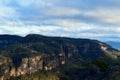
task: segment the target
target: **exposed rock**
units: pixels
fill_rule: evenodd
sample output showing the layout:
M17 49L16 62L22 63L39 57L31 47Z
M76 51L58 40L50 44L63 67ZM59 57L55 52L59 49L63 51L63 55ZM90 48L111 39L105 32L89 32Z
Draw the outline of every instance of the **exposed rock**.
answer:
M5 78L9 78L11 76L16 76L23 75L27 73L30 74L35 72L41 69L43 69L43 59L42 61L41 56L34 56L36 57L23 58L21 63L19 67L15 68L14 66L10 66L10 64L6 65L6 69L5 67L4 69L5 65L1 66L2 69L3 67L2 72L0 72L2 75L0 76L1 80L5 77Z
M64 60L60 62L62 63L60 64L65 64L65 60Z
M107 47L103 46L101 46L101 49L104 51L108 50L107 49Z
M8 65L5 64L9 62L4 63L6 66L6 68L3 67L5 67L2 62L1 66L2 65L1 69L2 68L3 68L1 73L0 80L6 79L12 76L18 76L22 75L29 74L36 72L39 70L45 69L46 71L51 70L54 68L56 68L60 63L59 64L59 59L55 58L54 58L51 60L46 60L46 58L43 59L42 56L34 56L32 57L28 57L22 58L20 66L16 67L13 65L11 66L10 64L6 64ZM65 64L65 63L64 59L61 63L61 64ZM10 61L12 61L11 59ZM43 62L44 60L44 64Z

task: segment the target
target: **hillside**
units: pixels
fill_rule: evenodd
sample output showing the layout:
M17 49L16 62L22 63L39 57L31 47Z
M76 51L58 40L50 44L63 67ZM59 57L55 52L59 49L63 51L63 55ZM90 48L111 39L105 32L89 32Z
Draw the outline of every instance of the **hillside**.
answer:
M53 80L53 77L55 78L54 80L74 80L94 80L95 78L98 80L106 80L110 77L110 78L119 77L113 74L115 74L119 75L120 73L116 73L116 71L120 72L119 68L115 68L120 65L119 56L120 58L120 51L117 51L119 50L113 48L107 44L96 40L84 39L79 39L60 37L51 37L40 35L35 34L31 34L24 37L22 37L14 35L1 35L0 38L0 80L6 79L17 80L30 80L28 76L33 76L33 79L33 80L40 80L39 77L43 77L47 76L52 78L50 79ZM114 77L111 77L109 75L114 75ZM41 75L37 75L38 72ZM44 78L43 78L45 80L49 80ZM35 76L37 78L35 79L34 78Z

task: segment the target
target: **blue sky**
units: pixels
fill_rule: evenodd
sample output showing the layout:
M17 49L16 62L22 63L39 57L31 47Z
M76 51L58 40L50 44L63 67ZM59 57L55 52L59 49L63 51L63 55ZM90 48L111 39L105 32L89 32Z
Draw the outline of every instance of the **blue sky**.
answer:
M96 39L104 41L120 41L120 0L0 0L0 34L12 34L24 36L28 34L39 34L53 36L76 37L74 38L87 38Z

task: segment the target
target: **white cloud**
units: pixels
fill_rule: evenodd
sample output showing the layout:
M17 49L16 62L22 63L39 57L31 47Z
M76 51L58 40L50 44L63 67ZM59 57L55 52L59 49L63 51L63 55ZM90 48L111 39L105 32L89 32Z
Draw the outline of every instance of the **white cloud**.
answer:
M14 0L22 7L28 7L37 8L49 6L52 6L52 2L49 0L50 1L44 0Z
M104 39L102 40L110 40L108 39L111 35L113 36L120 37L119 33L120 35L119 27L115 28L111 27L103 27L95 25L90 25L85 23L81 23L70 20L67 20L65 21L66 23L65 24L59 25L59 23L57 24L56 22L56 26L52 26L48 25L44 26L44 25L39 26L33 25L26 25L16 22L10 22L10 24L2 25L0 27L0 34L12 34L24 36L28 34L33 34L31 33L38 34L53 36L60 36L69 37L84 38L98 39L100 40ZM67 23L70 23L69 27L68 25L66 24ZM61 24L61 21L57 21L60 22ZM116 39L111 39L114 40ZM94 32L95 30L95 34ZM116 40L118 40L117 38ZM71 25L73 26L70 26ZM107 38L104 38L105 37Z
M2 17L6 18L10 18L9 19L17 16L18 13L17 12L14 8L9 7L5 6L0 6L0 19Z
M34 33L35 34L44 34L45 35L47 33L52 33L52 32L57 30L60 28L56 26L34 26L30 25L32 26L20 25L18 26L0 26L0 34L12 34L25 36L25 35Z
M53 2L49 0L48 1L44 0L36 0L35 2L34 0L34 5L37 7L41 7L52 6L53 4Z
M54 19L50 20L46 20L42 23L46 23L56 25L62 27L64 31L69 32L73 32L76 31L74 32L78 31L82 31L91 29L92 27L91 28L92 25L84 23L79 21L67 19Z
M61 7L55 7L51 9L45 11L45 14L53 16L72 16L77 15L81 13L78 9L71 8Z
M60 36L70 37L74 37L81 38L79 37L85 38L98 39L103 41L104 40L110 40L107 38L104 37L109 37L107 36L112 37L112 36L114 37L120 37L120 29L119 29L120 27L118 26L113 27L115 26L109 26L94 24L90 24L90 23L88 24L80 21L67 19L54 19L52 20L46 20L45 23L50 23L54 25L60 26L62 31L62 32L57 34ZM115 39L118 40L117 38Z
M63 30L67 32L78 32L85 31L92 32L103 33L107 34L116 33L120 33L120 31L118 31L120 27L118 26L112 27L114 26L107 26L103 25L93 24L82 22L77 20L67 19L49 19L51 20L47 20L43 21L43 23L48 24L50 24L62 27Z
M5 25L9 23L13 20L15 20L19 18L19 14L16 10L15 8L3 5L0 5L0 25ZM7 3L6 2L6 4L7 4Z
M106 8L100 7L102 8L98 8L93 10L85 11L83 14L83 15L93 17L98 19L103 22L112 24L116 24L120 25L119 21L120 23L120 9L118 8Z

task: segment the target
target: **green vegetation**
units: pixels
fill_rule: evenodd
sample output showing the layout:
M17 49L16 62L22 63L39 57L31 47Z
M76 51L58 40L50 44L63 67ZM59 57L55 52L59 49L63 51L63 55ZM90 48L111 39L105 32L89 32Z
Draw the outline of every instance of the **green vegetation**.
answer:
M104 61L102 59L98 59L94 61L91 63L95 65L101 70L99 71L105 72L103 71L108 71L110 68L108 64Z
M22 75L17 77L12 77L9 79L7 80L60 80L58 76L57 75L50 72L42 71L41 71L31 74Z
M116 67L117 66L120 66L120 56L118 56L118 58L115 62Z

